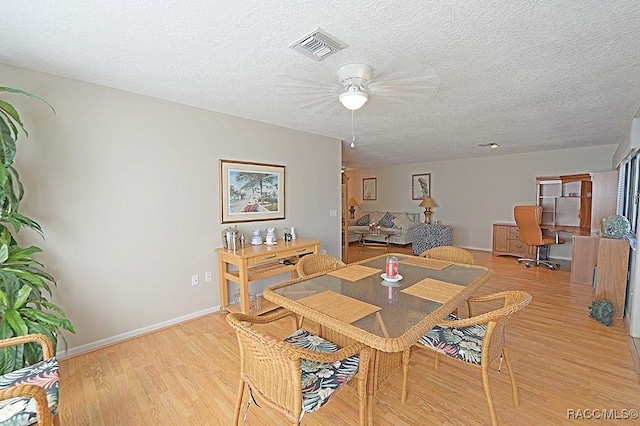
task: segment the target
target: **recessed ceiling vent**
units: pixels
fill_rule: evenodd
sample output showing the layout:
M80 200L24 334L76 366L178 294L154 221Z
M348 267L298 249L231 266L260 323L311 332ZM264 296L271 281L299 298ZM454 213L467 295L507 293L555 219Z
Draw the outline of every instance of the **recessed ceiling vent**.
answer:
M317 29L288 46L289 47L317 61L319 61L349 46L320 28Z

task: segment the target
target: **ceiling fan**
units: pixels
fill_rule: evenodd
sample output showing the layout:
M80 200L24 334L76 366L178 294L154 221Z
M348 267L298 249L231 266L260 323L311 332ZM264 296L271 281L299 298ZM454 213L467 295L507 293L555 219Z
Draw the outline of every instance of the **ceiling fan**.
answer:
M437 75L433 73L429 75L395 79L385 79L383 74L374 75L373 68L365 63L352 63L341 66L337 73L337 83L333 83L285 74L279 74L279 76L302 84L276 84L288 90L285 96L301 96L305 98L301 101L292 102L302 108L314 108L314 112L321 112L333 108L337 105L336 99L346 108L352 111L360 108L371 98L389 98L412 97L425 99L435 95L439 82Z

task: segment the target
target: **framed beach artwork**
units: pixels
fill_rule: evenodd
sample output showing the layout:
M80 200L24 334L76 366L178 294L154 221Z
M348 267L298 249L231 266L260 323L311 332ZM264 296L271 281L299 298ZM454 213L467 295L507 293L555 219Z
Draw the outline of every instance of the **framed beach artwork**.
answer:
M284 219L285 215L285 166L271 164L225 160L220 159L219 163L220 173L220 195L221 223L245 222Z
M430 172L425 174L416 174L412 175L412 200L421 200L427 197L430 197L431 189L431 176Z
M377 200L377 189L376 178L363 178L363 200Z

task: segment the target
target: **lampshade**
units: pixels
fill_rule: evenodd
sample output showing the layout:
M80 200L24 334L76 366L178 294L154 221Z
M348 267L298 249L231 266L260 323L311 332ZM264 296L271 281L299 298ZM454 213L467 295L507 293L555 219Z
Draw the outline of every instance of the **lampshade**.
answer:
M419 205L419 207L430 208L434 207L438 207L437 203L431 198L429 197L425 197Z
M348 205L352 207L358 207L359 205L359 204L352 196L348 201Z
M360 108L365 104L368 99L368 95L354 86L352 86L345 92L340 94L339 99L343 106L350 110L356 110Z

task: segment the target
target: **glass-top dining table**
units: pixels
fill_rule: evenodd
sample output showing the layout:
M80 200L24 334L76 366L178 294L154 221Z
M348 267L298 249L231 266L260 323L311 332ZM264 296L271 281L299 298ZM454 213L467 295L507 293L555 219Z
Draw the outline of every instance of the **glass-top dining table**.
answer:
M402 363L402 354L446 316L451 313L488 280L492 272L487 268L476 265L465 265L396 253L389 253L351 264L328 273L317 274L284 282L268 287L263 294L264 298L322 326L323 337L343 346L357 340L373 349L366 395L371 398L384 382ZM399 260L398 277L393 281L382 280L387 256L396 256ZM372 410L372 404L368 403L368 411Z

